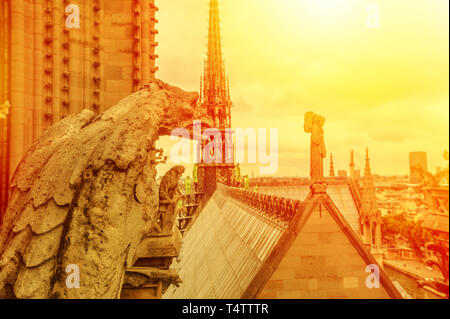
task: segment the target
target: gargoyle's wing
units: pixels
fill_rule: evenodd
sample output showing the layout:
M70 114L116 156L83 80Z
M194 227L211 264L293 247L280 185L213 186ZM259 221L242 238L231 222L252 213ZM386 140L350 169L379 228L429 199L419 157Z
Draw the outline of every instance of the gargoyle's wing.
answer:
M58 150L80 132L82 128L89 124L95 116L93 112L85 110L79 114L67 117L57 123L49 129L39 138L33 144L23 157L12 179L9 204L3 220L0 235L0 297L13 297L16 283L18 297L30 298L33 293L37 297L43 297L48 294L48 289L41 284L24 294L22 288L18 285L26 286L30 276L35 277L30 282L37 282L36 278L43 277L51 278L50 260L54 258L58 249L63 224L66 219L69 206L73 198L73 191L69 186L61 165L59 170L50 175L43 175L46 166Z
M158 129L154 124L162 114L160 103L165 103L164 98L148 101L149 90L143 90L130 96L97 117L90 111L67 117L54 125L39 138L26 153L16 171L11 184L10 199L0 232L0 297L37 298L59 297L64 298L112 298L117 296L125 267L133 250L139 242L146 226L156 213L158 200L153 168L149 163L149 155L156 139ZM71 264L76 265L80 271L81 289L71 289L64 284L67 276L64 269Z

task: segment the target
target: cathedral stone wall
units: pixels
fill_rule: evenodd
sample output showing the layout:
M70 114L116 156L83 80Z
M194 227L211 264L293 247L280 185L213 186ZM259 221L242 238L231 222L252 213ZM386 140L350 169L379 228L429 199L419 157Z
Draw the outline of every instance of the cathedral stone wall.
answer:
M22 156L36 138L46 129L65 116L79 112L83 109L91 109L98 114L153 79L157 70L155 49L157 45L155 38L157 33L155 13L158 9L153 0L2 0L0 15L0 46L1 52L0 63L0 104L9 101L11 105L10 114L6 120L0 120L0 217L7 204L7 184Z

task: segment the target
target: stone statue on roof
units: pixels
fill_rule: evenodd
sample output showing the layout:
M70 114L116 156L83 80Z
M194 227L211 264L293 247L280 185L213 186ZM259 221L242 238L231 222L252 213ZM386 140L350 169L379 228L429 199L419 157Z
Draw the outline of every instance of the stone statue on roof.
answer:
M305 114L304 125L304 129L306 133L311 133L311 141L310 164L310 174L312 183L324 181L323 164L323 158L326 157L326 150L324 140L324 133L323 126L326 118L312 112L308 112Z

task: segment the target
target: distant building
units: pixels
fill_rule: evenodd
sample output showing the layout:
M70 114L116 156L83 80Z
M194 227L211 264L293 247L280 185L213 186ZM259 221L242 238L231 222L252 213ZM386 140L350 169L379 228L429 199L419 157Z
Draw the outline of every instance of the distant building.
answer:
M413 184L419 184L421 181L420 176L416 171L417 168L421 168L424 172L428 171L427 162L427 153L425 152L419 151L421 152L413 152L409 153L410 178L410 182Z
M401 188L394 184L387 186L377 187L377 193L378 205L382 215L402 213L406 213L409 218L414 218L417 213L418 205L424 198L423 194L418 193L409 187Z
M338 170L338 177L341 178L346 178L347 176L347 171L345 170Z

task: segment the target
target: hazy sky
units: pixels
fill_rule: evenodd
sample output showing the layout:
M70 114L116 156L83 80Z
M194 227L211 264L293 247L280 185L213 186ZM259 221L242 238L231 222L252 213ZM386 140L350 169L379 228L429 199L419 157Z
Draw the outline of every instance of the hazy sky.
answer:
M307 176L309 172L309 135L303 132L303 117L305 112L313 111L326 117L325 140L327 151L333 153L335 169L348 169L350 149L354 148L356 166L363 170L365 146L369 147L373 173L381 174L408 174L408 152L418 150L427 151L429 168L433 173L436 166L447 166L441 155L449 143L449 39L449 0L219 0L223 50L226 68L230 81L232 99L235 105L232 111L233 127L248 128L279 128L279 168L275 176L294 175ZM198 91L205 56L207 39L208 0L157 0L158 11L158 78L187 90ZM370 28L366 26L368 4L378 4L380 28ZM245 173L259 175L258 168L242 166ZM328 175L329 156L325 160L325 174ZM168 146L168 138L161 140L161 145Z

